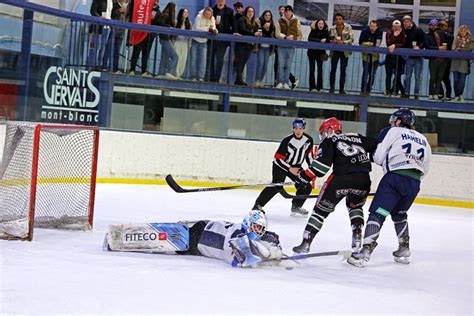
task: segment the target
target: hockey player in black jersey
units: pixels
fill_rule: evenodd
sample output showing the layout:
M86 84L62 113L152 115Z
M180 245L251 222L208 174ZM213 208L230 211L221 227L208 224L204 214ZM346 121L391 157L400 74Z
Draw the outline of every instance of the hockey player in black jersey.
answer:
M334 211L337 204L345 197L352 228L352 249L359 249L361 245L363 224L364 226L363 206L369 193L371 182L369 174L371 170L371 155L375 152L378 140L353 133L342 133L341 123L333 117L325 120L321 125L319 130L321 139L317 156L308 169L300 172L297 181L303 183L309 183L313 178L324 176L333 165L333 171L323 186L313 211L304 230L303 240L301 244L293 248L294 253L309 253L311 243L322 227L324 221L329 214Z
M308 195L312 189L311 183L296 182L304 161L310 166L313 159L312 151L313 145L313 141L312 137L304 132L306 124L304 118L296 118L293 122L293 133L282 140L274 156L272 171L272 183L277 183L284 182L286 176L295 182L296 195ZM266 188L261 192L256 201L253 209L261 209L283 188L280 186ZM295 199L292 201L291 216L307 216L309 212L302 207L306 199Z

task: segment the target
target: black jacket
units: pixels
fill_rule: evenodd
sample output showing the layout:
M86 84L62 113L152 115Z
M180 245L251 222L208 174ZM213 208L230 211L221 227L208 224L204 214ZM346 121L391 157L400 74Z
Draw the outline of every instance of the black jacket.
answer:
M417 45L420 49L424 49L425 47L425 35L424 31L413 23L411 29L407 29L403 28L407 36L406 42L404 48L413 48L413 42L415 42L416 40ZM410 56L410 58L418 59L422 57L416 56Z
M242 35L247 36L255 36L255 32L257 32L258 28L258 26L255 20L254 21L252 27L250 27L247 23L246 19L243 15L238 21L237 26L237 32ZM241 46L241 47L245 46L250 47L254 44L250 43L236 43L236 46Z
M90 12L91 16L102 17L102 13L107 11L107 0L93 0L90 8ZM89 33L97 33L101 34L103 27L103 25L91 24L89 26Z
M326 43L330 42L329 41L329 34L328 27L325 22L325 27L321 30L319 30L315 24L315 28L313 28L313 23L311 26L311 31L309 35L308 36L308 41L313 42L321 42L322 39L326 39ZM308 49L307 53L307 57L318 58L327 52L325 50L317 49Z
M233 10L229 8L225 5L223 9L224 13L221 17L220 24L216 25L219 33L230 34L231 34L235 33L237 28ZM216 19L218 9L216 5L213 8L213 14Z

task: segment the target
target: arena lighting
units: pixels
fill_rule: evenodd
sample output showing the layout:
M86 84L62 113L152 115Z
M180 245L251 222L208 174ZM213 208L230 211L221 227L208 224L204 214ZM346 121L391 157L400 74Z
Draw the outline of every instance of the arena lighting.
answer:
M463 113L445 112L438 112L437 114L439 118L459 119L462 120L474 120L474 114Z
M185 98L194 99L210 100L217 101L219 100L219 95L210 94L194 93L189 92L173 91L164 91L163 95L171 97Z
M255 98L239 97L235 96L231 96L230 98L230 102L242 103L259 104L270 105L283 106L287 106L287 102L288 101L271 99Z
M394 112L394 108L390 108L372 107L368 107L368 112L371 113L391 114ZM422 110L412 110L415 114L416 116L420 116L425 117L427 112Z
M113 88L114 92L132 93L135 94L154 95L161 95L163 90L157 89L144 88L136 87L115 86L113 86L115 87Z
M353 111L355 106L351 105L338 104L330 103L323 103L313 102L297 101L296 103L296 107L309 108L319 109L330 110L349 111Z

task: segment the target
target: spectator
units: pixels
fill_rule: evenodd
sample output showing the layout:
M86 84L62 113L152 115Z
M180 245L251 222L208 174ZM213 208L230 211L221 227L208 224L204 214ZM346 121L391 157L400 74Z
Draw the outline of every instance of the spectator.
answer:
M299 20L294 16L294 12L292 6L289 5L285 7L285 11L284 16L280 18L278 22L279 28L276 28L276 38L283 39L291 41L296 40L301 40L302 38L301 25ZM280 46L278 48L279 52L278 56L279 60L278 77L279 77L277 87L278 88L290 89L290 82L289 78L290 74L290 68L292 64L295 52L295 47L290 47Z
M255 87L264 87L264 79L266 74L269 58L273 50L273 46L266 44L260 44L258 49L257 56L257 66ZM262 37L273 38L275 37L275 26L273 20L273 16L270 10L265 10L257 21L257 24L262 33Z
M414 99L419 99L419 93L421 81L421 76L423 68L423 57L419 56L408 56L405 63L405 78L404 82L405 92L406 92L402 97L406 98L410 98L411 84L411 80L413 72L415 76ZM424 49L425 35L422 29L416 26L412 20L411 16L407 15L403 17L403 27L407 37L404 48L417 49Z
M233 4L235 15L235 20L237 24L238 22L238 20L242 17L244 16L244 7L242 3L241 2L237 2Z
M308 49L307 54L309 62L309 90L312 92L316 91L320 92L323 88L323 62L327 60L328 56L325 50L319 49ZM311 23L311 29L310 33L308 37L308 41L312 42L316 42L323 43L329 42L329 33L328 26L324 20L320 19ZM315 62L317 65L317 85L315 82Z
M362 62L363 68L361 88L361 95L369 95L372 89L379 62L379 53L362 53ZM359 45L363 46L374 47L380 47L382 39L383 34L382 30L378 27L378 23L376 20L372 20L369 25L361 33L359 39Z
M387 54L385 59L386 79L385 83L386 87L386 96L397 95L399 91L402 96L406 92L403 86L401 81L401 77L403 72L404 65L403 60L401 56L393 54L396 48L401 48L405 46L406 42L406 36L405 32L401 29L401 23L399 20L395 20L392 24L392 28L386 35L386 45L387 45L389 54ZM393 81L393 87L392 84L392 77L395 73L395 77Z
M258 30L258 26L255 20L255 11L252 6L248 6L244 11L243 16L238 20L237 29L238 33L245 36L262 36L262 31ZM235 85L247 85L247 83L243 81L242 74L245 66L249 58L252 51L253 45L252 43L235 43L236 63L236 76Z
M190 79L197 80L201 82L204 81L206 67L207 45L207 38L193 38L191 42L191 49L189 67L189 71ZM193 27L194 30L199 31L208 32L216 34L218 33L215 22L215 19L213 15L213 10L211 7L207 7L199 12L195 19Z
M174 47L171 42L171 36L167 34L159 33L159 39L161 46L161 55L158 76L164 76L169 79L177 79L178 77L177 73L178 55ZM160 15L158 19L158 25L165 27L174 28L176 25L176 3L170 1Z
M104 54L110 31L110 27L96 24L90 24L89 29L90 37L88 51L87 64L97 70L102 70L101 64L102 64L104 58ZM107 19L111 19L111 16L113 8L113 0L93 0L91 5L90 12L91 16L100 17Z
M441 83L447 65L447 61L445 58L431 57L429 59L429 69L430 73L429 88L429 100L438 100L439 98ZM425 41L425 45L426 49L433 50L447 51L447 39L444 31L438 29L438 20L432 19L429 23L429 30L426 36Z
M232 34L236 33L236 23L233 10L226 6L226 0L217 0L215 5L213 9L213 13L218 33L228 34ZM231 44L227 41L212 41L210 46L211 50L210 59L210 80L213 82L218 82L221 76L222 69L224 68L224 57L227 47Z
M113 52L113 62L112 71L117 74L123 74L118 68L120 54L120 50L124 39L125 33L125 28L120 28L114 27L113 30L114 45ZM113 7L111 16L112 20L123 21L121 22L129 21L130 0L113 0ZM107 43L103 60L103 66L106 67L111 66L108 63L110 59L110 51L112 44L112 36L109 36Z
M274 50L275 54L274 65L274 86L277 86L278 82L278 51L277 47L276 46ZM299 80L295 78L295 76L290 72L289 78L291 85L293 89L297 87ZM279 11L279 16L280 18L284 17L284 16L286 5L280 5L278 9ZM275 23L275 34L279 33L279 23Z
M185 77L185 71L186 67L187 57L190 51L190 38L183 36L176 36L174 43L174 47L178 56L177 73L178 77ZM189 20L189 13L188 9L184 8L179 11L177 18L176 28L190 30L192 26Z
M153 76L148 72L148 62L149 54L153 45L154 40L157 34L154 33L147 33L147 35L140 43L136 44L133 48L131 60L131 65L129 75L135 75L136 66L141 52L141 60L142 66L141 70L144 77L149 77ZM158 19L161 13L159 6L159 0L155 0L152 10L152 16L151 25L158 25Z
M464 102L463 93L465 86L465 80L467 76L470 72L470 60L466 59L452 59L451 70L453 73L454 87L455 97L455 101ZM471 32L467 25L461 25L456 36L454 40L453 51L458 51L469 52L474 49L472 41Z
M345 86L346 70L348 62L348 59L351 54L350 52L332 51L331 54L330 86L330 93L334 93L335 89L335 83L337 66L340 60L340 69L339 94L345 94L344 87ZM354 38L352 28L350 24L344 22L344 17L341 13L336 13L335 18L335 23L329 30L331 42L336 44L343 45L352 45Z
M452 60L450 59L446 59L446 66L444 74L441 82L445 85L445 90L441 84L440 89L441 93L440 93L439 97L445 101L451 101L452 90L450 78L451 69L450 71ZM448 51L451 51L454 39L453 33L449 32L449 26L447 21L445 19L439 23L439 28L444 31L446 36L447 46Z

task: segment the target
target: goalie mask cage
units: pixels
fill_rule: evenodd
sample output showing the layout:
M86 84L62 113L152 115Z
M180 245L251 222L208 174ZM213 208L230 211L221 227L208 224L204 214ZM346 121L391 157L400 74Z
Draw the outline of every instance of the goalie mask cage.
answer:
M33 240L33 227L73 229L80 229L84 230L92 228L98 151L99 128L89 126L39 124L20 122L9 122L6 127L5 144L0 169L0 239L12 239Z

